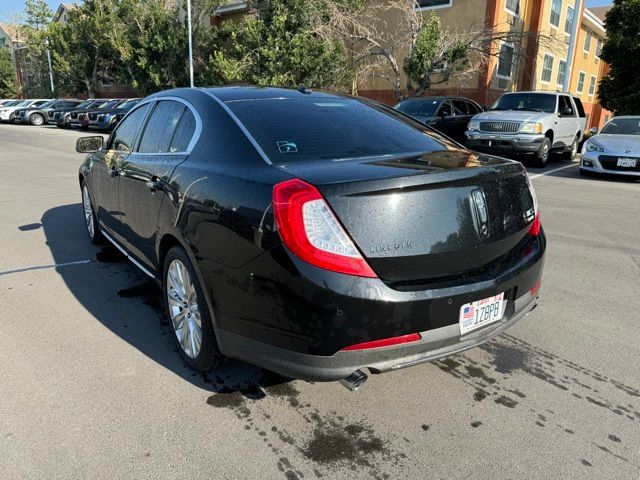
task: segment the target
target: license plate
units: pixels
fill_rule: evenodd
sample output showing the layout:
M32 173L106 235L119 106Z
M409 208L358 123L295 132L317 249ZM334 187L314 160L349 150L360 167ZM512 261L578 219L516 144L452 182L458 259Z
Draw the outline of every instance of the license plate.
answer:
M628 167L635 168L637 164L637 159L627 158L619 158L617 161L617 166L622 167Z
M466 304L460 308L459 322L461 336L465 334L500 320L503 318L506 303L504 299L504 293Z

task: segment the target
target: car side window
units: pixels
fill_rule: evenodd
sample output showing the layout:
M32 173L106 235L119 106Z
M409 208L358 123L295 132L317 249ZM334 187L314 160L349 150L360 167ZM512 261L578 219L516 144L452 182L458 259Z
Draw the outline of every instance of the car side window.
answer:
M468 103L462 100L453 100L454 114L457 116L464 116L468 115L467 104Z
M186 152L195 132L196 125L196 121L194 116L190 109L186 107L179 121L170 144L169 150L171 153L180 152Z
M181 103L173 101L160 101L154 110L144 130L138 151L141 153L165 153L169 152L170 144L183 113L187 107Z
M444 117L448 117L453 115L453 112L452 107L449 101L444 101L441 105L438 112L438 116Z
M573 97L573 99L577 109L578 115L581 118L586 118L586 115L581 100L577 97Z
M141 125L144 120L151 105L151 103L147 103L136 109L121 122L113 134L109 148L117 151L130 152L134 148L134 144Z
M472 102L466 102L467 104L469 115L475 115L481 113L482 110L474 103Z

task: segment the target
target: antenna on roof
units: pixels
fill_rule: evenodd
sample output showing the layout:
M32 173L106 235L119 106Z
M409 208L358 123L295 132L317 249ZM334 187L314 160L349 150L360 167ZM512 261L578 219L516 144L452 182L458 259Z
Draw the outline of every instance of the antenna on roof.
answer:
M302 86L298 86L297 89L298 91L304 94L311 94L313 91L310 89L306 87L301 85Z

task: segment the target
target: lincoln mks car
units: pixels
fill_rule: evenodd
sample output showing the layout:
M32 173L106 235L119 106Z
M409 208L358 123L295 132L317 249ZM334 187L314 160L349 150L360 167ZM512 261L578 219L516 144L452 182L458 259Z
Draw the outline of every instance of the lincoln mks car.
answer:
M368 100L300 89L224 87L168 90L143 99L123 119L104 144L102 136L79 138L77 151L89 153L78 174L87 233L92 242L110 241L146 274L159 282L173 338L185 362L196 370L209 370L224 356L240 359L290 377L320 381L338 380L354 390L367 378L365 371L379 373L419 364L470 348L487 341L530 313L538 302L546 243L532 186L521 163L468 151L426 126L389 107Z

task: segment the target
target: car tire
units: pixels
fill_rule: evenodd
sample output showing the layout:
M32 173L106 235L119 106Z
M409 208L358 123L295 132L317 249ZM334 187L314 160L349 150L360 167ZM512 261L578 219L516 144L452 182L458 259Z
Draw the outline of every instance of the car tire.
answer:
M31 125L37 126L41 126L45 123L43 114L35 113L30 116L29 122L30 120Z
M213 315L209 310L205 295L192 264L185 250L177 246L170 249L164 260L163 267L163 297L165 308L173 339L182 358L187 365L196 371L207 371L219 365L223 358L218 346L213 326Z
M551 151L551 140L546 136L543 140L539 149L534 155L534 159L533 166L542 168L546 166L548 162Z
M91 243L96 244L101 244L103 238L98 226L97 219L89 191L85 181L81 181L81 186L82 204L86 230Z

